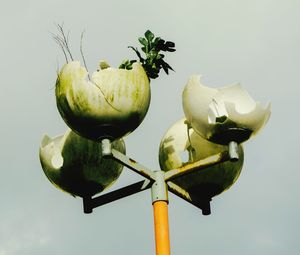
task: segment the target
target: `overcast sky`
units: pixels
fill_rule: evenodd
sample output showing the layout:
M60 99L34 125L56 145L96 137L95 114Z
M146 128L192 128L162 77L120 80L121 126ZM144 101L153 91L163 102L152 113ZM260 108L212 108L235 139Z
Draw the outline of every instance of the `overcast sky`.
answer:
M137 39L149 28L157 35L175 42L177 51L165 58L176 71L168 76L163 74L151 83L152 99L149 111L142 125L125 139L128 155L152 169L158 169L158 147L161 139L168 128L183 116L181 94L190 74L202 74L205 85L216 87L240 82L254 98L264 103L272 101L272 114L269 122L259 135L244 144L245 160L241 176L235 185L228 191L213 199L211 216L203 216L198 209L170 194L169 206L171 249L173 255L191 254L266 255L299 254L300 203L300 172L297 164L300 138L299 130L300 64L300 0L230 0L144 1L138 0L116 1L65 1L49 0L7 1L1 0L0 19L1 28L0 69L2 74L0 100L1 111L0 228L0 255L21 255L100 254L110 255L121 254L155 254L153 219L150 191L146 191L97 209L90 215L83 214L81 201L57 190L46 178L41 168L38 156L38 150L43 134L47 133L52 136L64 133L67 128L56 109L54 91L57 63L61 65L65 62L62 53L51 37L50 32L56 32L55 23L64 23L70 34L71 47L76 59L79 59L80 32L85 30L84 49L89 69L96 71L99 59L105 59L113 66L118 66L123 59L135 56L126 46L138 44ZM125 169L115 188L137 181L141 178Z

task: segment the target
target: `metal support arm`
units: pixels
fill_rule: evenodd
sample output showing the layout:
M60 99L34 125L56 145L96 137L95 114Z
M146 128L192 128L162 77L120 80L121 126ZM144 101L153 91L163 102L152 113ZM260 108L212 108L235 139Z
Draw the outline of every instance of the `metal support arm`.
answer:
M208 157L187 165L182 166L182 167L165 172L165 181L170 181L175 179L186 174L199 171L208 167L218 164L222 162L227 161L230 159L228 154L229 153L225 151Z
M95 208L106 204L117 200L134 194L145 190L150 188L152 186L152 182L148 180L144 180L122 188L94 198L88 197L83 198L84 213L92 213L93 209Z
M155 181L155 177L152 170L151 170L140 164L134 160L130 158L118 151L114 149L112 149L112 157L120 163L125 166L132 170L138 174L148 179L149 180Z
M196 201L191 198L189 193L185 190L181 188L181 187L170 181L166 184L168 184L168 190L179 197L198 208L201 209L203 215L209 215L211 214L210 203L211 199Z

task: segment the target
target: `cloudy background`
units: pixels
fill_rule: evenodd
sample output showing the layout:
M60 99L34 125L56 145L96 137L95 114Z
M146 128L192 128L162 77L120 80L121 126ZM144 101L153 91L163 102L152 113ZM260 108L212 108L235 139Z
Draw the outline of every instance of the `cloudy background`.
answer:
M1 83L0 104L1 108L0 191L0 255L22 255L99 254L113 255L118 254L154 254L153 219L150 192L143 192L97 209L90 215L83 214L81 201L61 192L51 185L44 175L39 162L38 153L39 144L44 133L54 136L65 132L66 126L60 117L55 105L54 88L57 63L64 64L63 55L52 39L50 32L57 32L54 23L64 22L66 29L71 31L71 45L74 56L79 59L80 32L85 30L84 50L89 69L96 70L99 59L105 59L113 66L118 66L122 59L135 56L126 46L138 44L137 39L147 29L169 40L176 42L177 51L166 58L176 71L168 76L162 74L160 78L152 82L152 101L148 114L140 127L126 138L127 151L130 156L152 169L158 169L158 146L166 130L183 115L181 104L181 94L188 77L193 74L203 74L203 83L215 87L240 82L254 98L264 103L272 101L272 116L264 130L256 137L245 144L245 161L241 177L230 190L212 200L212 216L203 217L198 209L170 194L169 212L172 255L203 254L207 255L226 254L265 254L299 254L300 194L298 158L299 144L299 119L298 115L300 91L299 85L300 49L300 0L243 0L211 1L207 0L167 1L116 0L104 1L37 1L7 1L1 0L0 19L1 28L0 57ZM125 169L115 188L138 181L139 177Z

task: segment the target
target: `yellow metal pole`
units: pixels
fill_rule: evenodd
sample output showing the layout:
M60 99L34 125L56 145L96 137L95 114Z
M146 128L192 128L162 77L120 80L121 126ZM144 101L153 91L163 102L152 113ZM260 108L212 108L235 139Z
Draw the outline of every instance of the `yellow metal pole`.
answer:
M168 211L168 202L166 201L156 201L153 203L154 217L155 236L156 250L156 255L170 255L170 245L169 232Z

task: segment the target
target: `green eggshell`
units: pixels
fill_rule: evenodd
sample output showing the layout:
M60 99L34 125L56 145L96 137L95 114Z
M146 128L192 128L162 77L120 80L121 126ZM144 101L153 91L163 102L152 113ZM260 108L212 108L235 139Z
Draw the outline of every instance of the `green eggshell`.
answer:
M40 148L40 159L44 172L48 178L56 187L73 195L83 197L92 196L102 191L112 185L118 178L121 173L123 166L111 159L107 159L102 157L101 143L92 141L79 136L75 133L71 131L67 131L65 135L53 138L45 137ZM112 143L113 148L125 153L125 145L123 140L117 140Z
M189 130L191 144L194 150L193 155L193 160L184 160L182 156L184 153L188 154L187 148L188 149L190 145L187 133L187 127L185 123L185 119L182 119L174 124L167 132L161 141L159 153L159 160L162 171L168 171L205 158L212 155L228 150L227 146L220 145L207 141L191 129ZM200 200L206 200L223 192L232 186L239 176L243 165L243 150L241 144L238 147L240 157L237 162L233 162L227 161L205 169L177 178L173 182L185 190L189 192L192 198Z
M134 63L132 70L108 68L93 73L90 80L86 79L88 74L85 68L81 66L79 62L68 62L61 70L58 76L56 87L56 100L58 109L62 117L66 123L73 131L86 138L99 141L104 138L118 139L128 134L137 128L143 120L148 110L150 102L150 87L149 80L142 66L138 63Z

